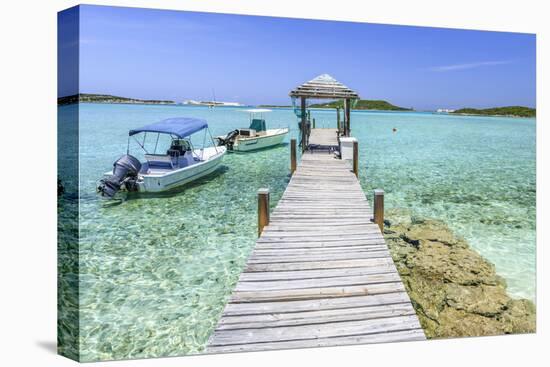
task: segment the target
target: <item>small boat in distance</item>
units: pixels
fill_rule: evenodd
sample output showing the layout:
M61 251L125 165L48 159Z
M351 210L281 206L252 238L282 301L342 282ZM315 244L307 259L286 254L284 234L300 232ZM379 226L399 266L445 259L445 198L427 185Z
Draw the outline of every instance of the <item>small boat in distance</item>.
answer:
M267 129L263 114L272 111L268 109L250 109L244 111L250 113L250 123L249 128L237 129L230 132L225 136L220 136L216 137L220 146L226 146L229 151L245 152L257 150L275 146L281 144L288 133L290 129L286 128Z
M211 173L219 166L226 151L225 147L216 146L211 134L210 139L214 145L209 147L205 146L207 132L210 133L206 120L196 118L179 117L167 119L135 129L129 131L127 153L114 162L112 172L106 172L97 189L103 197L112 198L119 190L141 192L157 192L166 191L185 184ZM143 149L145 162L141 163L137 158L129 154L131 137ZM170 145L165 154L157 154L157 149L161 135L170 137ZM190 136L204 129L203 143L201 148L194 148ZM156 140L152 154L145 148L147 133L156 133ZM143 134L141 141L135 138L139 134Z

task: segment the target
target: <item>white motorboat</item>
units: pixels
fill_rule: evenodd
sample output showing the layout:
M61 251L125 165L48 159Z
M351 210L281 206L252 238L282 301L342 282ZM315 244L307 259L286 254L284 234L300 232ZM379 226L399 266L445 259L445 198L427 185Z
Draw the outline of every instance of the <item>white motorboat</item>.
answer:
M166 119L156 123L150 124L138 129L129 130L127 153L117 160L113 165L113 170L105 174L98 187L98 192L103 196L111 198L120 190L143 192L157 192L166 191L193 181L211 173L216 170L226 152L226 148L222 146L217 146L210 135L213 146L205 147L206 135L209 131L207 121L202 119L181 117ZM140 163L139 159L129 154L131 137L143 149L145 161ZM165 154L157 154L157 149L161 135L168 135L170 139L170 146ZM195 133L204 130L203 146L199 149L193 146L190 136ZM146 138L148 133L156 133L156 142L152 154L146 150ZM144 134L140 142L135 136L139 134Z
M250 109L244 111L250 113L250 123L249 128L237 129L230 132L225 136L217 136L219 146L226 146L229 151L244 152L252 151L272 147L281 144L290 130L286 128L266 129L266 124L263 114L272 110L267 109Z

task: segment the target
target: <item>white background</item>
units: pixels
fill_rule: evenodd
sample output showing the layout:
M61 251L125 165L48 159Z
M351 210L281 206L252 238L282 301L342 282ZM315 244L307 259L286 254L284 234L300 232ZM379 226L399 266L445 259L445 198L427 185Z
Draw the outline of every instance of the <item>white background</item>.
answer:
M56 12L77 4L76 1L51 0L45 1L12 1L1 4L0 83L1 102L0 123L1 174L0 227L1 292L0 305L0 360L2 366L68 366L77 364L55 354L56 330ZM548 170L543 167L548 164L548 107L549 43L548 10L544 9L545 1L440 0L362 1L249 0L153 1L91 1L86 3L309 18L537 33L537 205L538 331L536 335L471 338L392 344L201 356L101 363L96 366L216 366L222 363L226 366L336 365L467 366L490 365L507 366L548 365L550 339L548 330L546 266L550 264L547 251L542 253L548 241Z

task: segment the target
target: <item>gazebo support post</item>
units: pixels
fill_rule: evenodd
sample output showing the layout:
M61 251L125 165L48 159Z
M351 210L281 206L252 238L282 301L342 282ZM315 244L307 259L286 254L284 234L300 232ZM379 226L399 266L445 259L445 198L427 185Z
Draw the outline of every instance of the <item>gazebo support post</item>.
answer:
M345 132L345 136L348 137L350 136L351 131L350 116L351 104L351 100L348 98L346 98L345 101L344 106L345 104L345 125L346 123Z
M341 126L340 119L340 107L338 107L336 108L337 118L337 128L339 135L341 132L341 128L340 124Z
M348 136L347 127L347 112L346 114L347 108L347 99L344 99L343 102L343 134L346 138Z
M307 148L307 129L306 125L307 121L306 110L306 99L305 97L301 97L301 130L302 154Z

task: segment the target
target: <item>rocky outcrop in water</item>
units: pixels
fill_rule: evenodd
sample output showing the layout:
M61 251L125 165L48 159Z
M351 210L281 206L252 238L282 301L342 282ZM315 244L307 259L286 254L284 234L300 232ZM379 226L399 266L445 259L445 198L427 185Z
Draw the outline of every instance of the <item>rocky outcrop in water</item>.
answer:
M513 299L506 294L506 282L496 274L494 266L469 247L465 240L456 236L452 232L442 221L414 218L408 210L398 209L386 210L386 223L384 234L391 253L427 337L431 338L493 335L515 333L533 333L536 328L536 309L532 301L524 299Z

